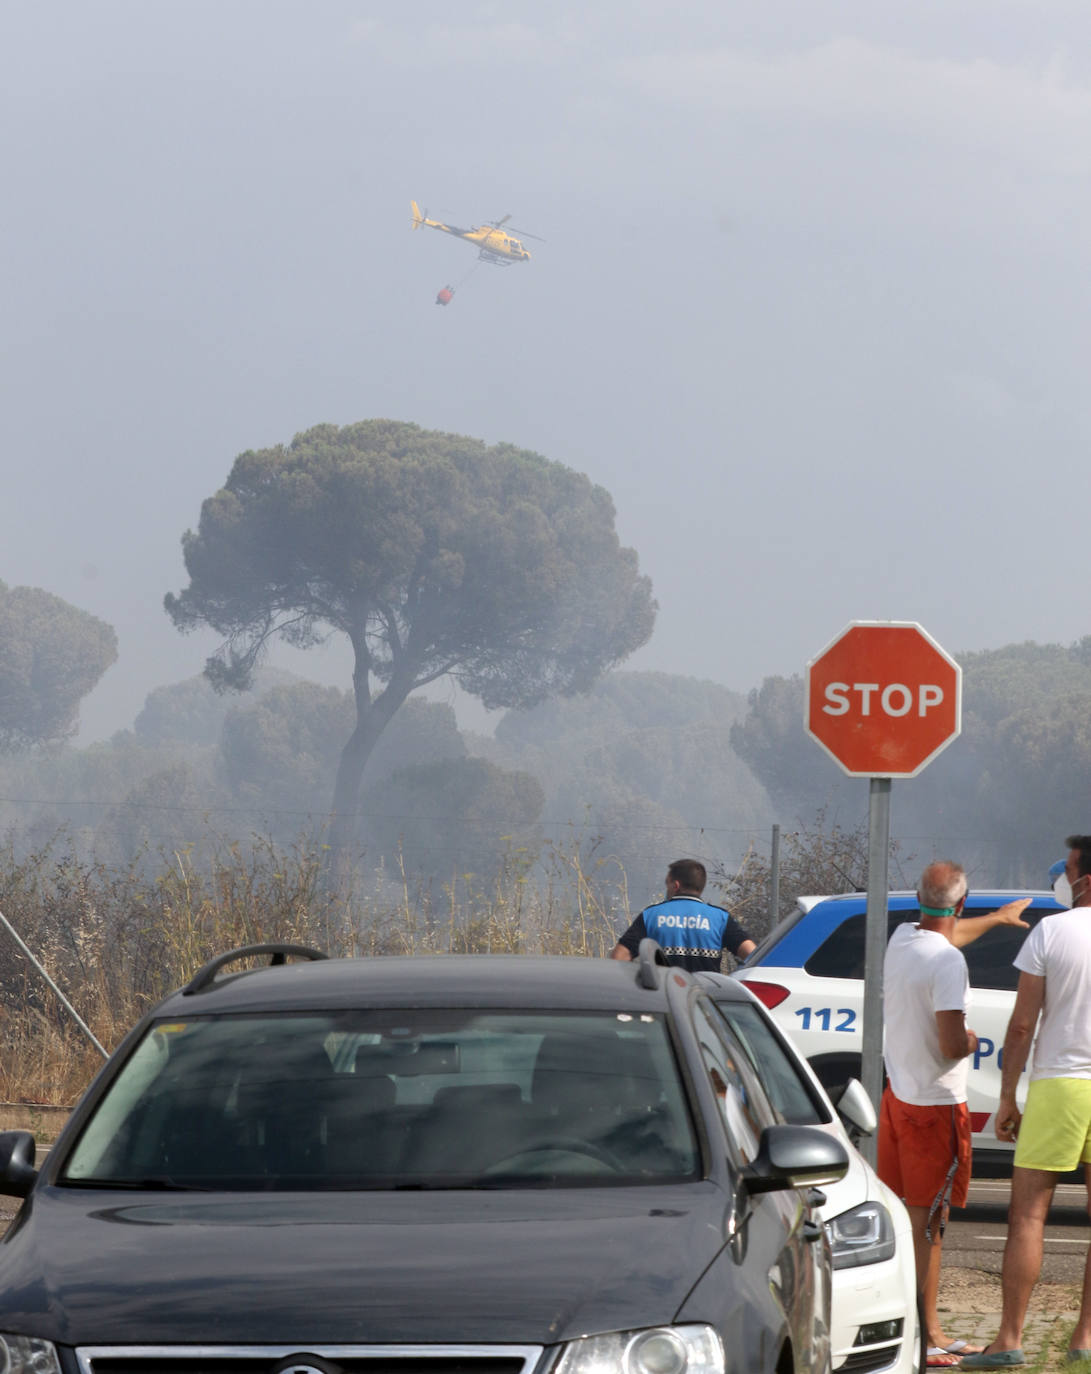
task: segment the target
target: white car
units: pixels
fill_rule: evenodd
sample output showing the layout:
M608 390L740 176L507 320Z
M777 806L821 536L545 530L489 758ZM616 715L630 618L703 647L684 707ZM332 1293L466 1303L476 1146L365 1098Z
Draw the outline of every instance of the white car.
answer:
M834 1100L847 1078L860 1076L864 990L866 895L858 892L839 895L800 897L796 910L775 927L733 977L744 982L763 1002L812 1067ZM978 1035L979 1044L970 1062L967 1093L976 1159L1000 1156L1009 1161L1013 1146L996 1141L992 1118L999 1100L1001 1051L1019 974L1012 962L1028 931L1005 924L988 930L962 949L968 965L972 994L968 1023ZM970 892L963 919L985 916L1014 899L1032 899L1022 918L1030 925L1060 908L1051 892L1009 891ZM917 919L917 894L893 891L888 897L888 935L900 922Z
M818 1126L843 1142L851 1162L844 1179L822 1188L825 1198L819 1210L831 1245L833 1264L831 1335L833 1369L853 1374L913 1374L923 1366L923 1334L918 1312L914 1252L909 1216L900 1199L881 1181L853 1145L856 1139L877 1129L876 1113L861 1084L854 1079L844 1085L836 1108L809 1066L758 1000L738 980L707 972L695 976L753 1058L768 1097L789 1123Z

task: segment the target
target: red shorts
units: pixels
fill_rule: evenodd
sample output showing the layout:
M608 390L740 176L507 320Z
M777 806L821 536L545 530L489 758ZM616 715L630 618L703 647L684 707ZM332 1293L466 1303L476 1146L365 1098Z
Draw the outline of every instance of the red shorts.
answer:
M971 1172L971 1124L966 1103L919 1106L905 1103L895 1097L888 1087L884 1092L881 1103L877 1155L877 1171L880 1178L911 1206L927 1207L932 1211L947 1203L960 1207L966 1206Z

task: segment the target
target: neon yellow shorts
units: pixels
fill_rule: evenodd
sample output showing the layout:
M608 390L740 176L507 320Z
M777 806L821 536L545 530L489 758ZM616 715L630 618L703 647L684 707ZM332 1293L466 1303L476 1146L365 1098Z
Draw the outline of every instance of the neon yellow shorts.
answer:
M1091 1163L1091 1079L1073 1078L1050 1078L1032 1081L1028 1088L1027 1098L1018 1135L1014 1163L1020 1167L1066 1173L1082 1163Z

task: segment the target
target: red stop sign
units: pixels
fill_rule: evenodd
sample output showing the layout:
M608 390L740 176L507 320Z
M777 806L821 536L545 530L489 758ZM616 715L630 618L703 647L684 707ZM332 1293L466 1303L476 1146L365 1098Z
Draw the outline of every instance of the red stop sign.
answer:
M853 622L806 666L805 728L850 776L913 777L961 732L961 668L918 624L907 622Z

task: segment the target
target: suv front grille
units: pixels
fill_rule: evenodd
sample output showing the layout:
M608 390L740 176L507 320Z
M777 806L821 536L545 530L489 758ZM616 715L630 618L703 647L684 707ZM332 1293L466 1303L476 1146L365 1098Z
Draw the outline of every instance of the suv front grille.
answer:
M81 1374L287 1374L293 1368L319 1364L320 1374L533 1374L542 1354L542 1346L384 1346L315 1344L266 1346L122 1346L78 1348L76 1352Z

